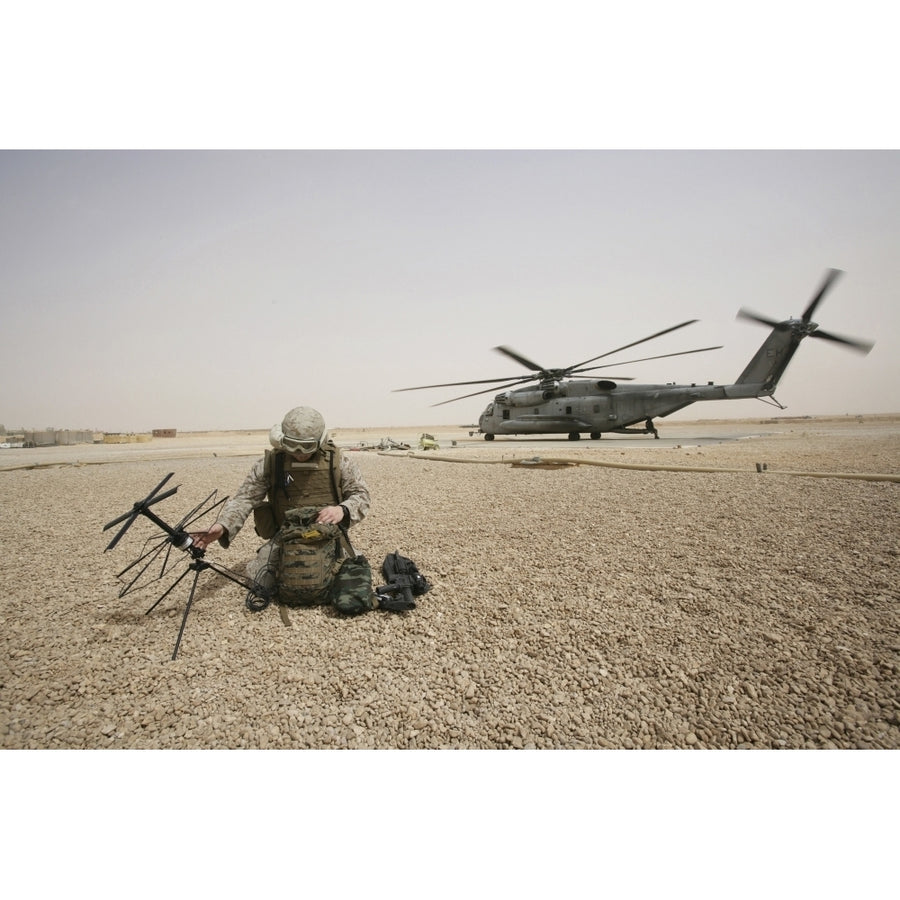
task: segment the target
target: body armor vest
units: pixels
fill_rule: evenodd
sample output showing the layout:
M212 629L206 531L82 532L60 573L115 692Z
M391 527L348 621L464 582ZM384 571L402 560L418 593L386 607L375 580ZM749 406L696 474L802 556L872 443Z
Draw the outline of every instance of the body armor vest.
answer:
M266 451L264 470L268 485L268 498L274 517L275 527L280 528L284 523L287 510L305 507L320 507L340 504L342 497L340 486L340 450L330 442L323 447L307 462L298 462L283 451Z
M299 462L283 451L267 451L264 464L268 501L254 510L258 534L267 539L273 539L280 547L275 575L277 586L277 602L286 605L307 605L330 602L335 574L340 568L341 552L337 526L314 524L318 510L325 506L339 504L342 498L339 473L340 452L330 441L307 462Z
M263 476L266 480L268 500L253 509L253 518L257 534L266 541L275 536L275 532L284 524L287 510L310 506L322 507L338 504L342 501L340 470L341 466L341 452L330 440L312 459L302 463L298 462L282 450L267 450L263 467Z

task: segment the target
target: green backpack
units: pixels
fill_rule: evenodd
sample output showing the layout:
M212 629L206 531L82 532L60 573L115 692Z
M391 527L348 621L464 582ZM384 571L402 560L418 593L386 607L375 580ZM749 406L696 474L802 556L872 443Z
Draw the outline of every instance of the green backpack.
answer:
M281 549L276 575L276 602L288 606L312 606L332 603L339 612L352 615L374 608L371 569L368 562L363 556L341 558L341 529L337 525L316 523L319 507L303 507L285 512L285 523L272 539Z
M335 525L315 523L319 510L313 506L287 510L284 523L272 539L281 550L276 572L277 602L289 606L309 606L329 603L335 574L339 566L339 528Z

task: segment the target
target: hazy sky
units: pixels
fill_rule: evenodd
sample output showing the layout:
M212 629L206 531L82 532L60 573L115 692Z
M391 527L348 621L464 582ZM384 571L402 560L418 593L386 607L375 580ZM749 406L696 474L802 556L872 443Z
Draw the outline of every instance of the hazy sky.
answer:
M4 376L0 390L0 420L4 425L122 430L268 427L294 404L316 405L333 427L474 423L491 394L432 409L430 405L473 389L391 393L405 386L518 375L525 371L490 348L505 343L546 367L573 364L690 318L700 322L621 356L626 359L722 344L720 351L628 366L618 372L648 382L732 382L768 332L734 317L742 305L777 319L800 314L829 266L846 271L814 317L824 329L877 341L866 358L824 341L805 341L775 394L793 415L896 412L900 370L900 153L888 151L21 151L0 153L0 290L2 294ZM767 414L759 400L699 404L680 414L707 418Z

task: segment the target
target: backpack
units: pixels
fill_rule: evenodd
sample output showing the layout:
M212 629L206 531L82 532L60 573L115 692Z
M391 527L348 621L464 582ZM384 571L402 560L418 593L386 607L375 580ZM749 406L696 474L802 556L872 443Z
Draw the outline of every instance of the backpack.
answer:
M320 509L314 507L287 510L285 523L273 540L279 544L281 552L276 572L276 601L285 606L306 606L332 604L338 611L347 615L354 615L374 608L371 568L365 556L341 557L339 526L314 522Z
M340 566L339 529L337 525L318 523L314 522L320 509L313 506L287 510L284 523L272 539L280 548L280 556L276 571L276 602L289 606L307 606L331 603L335 576Z

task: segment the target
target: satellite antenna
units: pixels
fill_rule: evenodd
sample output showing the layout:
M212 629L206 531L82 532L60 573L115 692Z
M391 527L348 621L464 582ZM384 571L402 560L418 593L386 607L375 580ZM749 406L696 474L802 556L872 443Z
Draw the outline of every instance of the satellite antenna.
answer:
M249 606L251 595L257 598L251 608L260 609L268 605L272 593L254 580L205 559L205 550L196 546L186 528L226 502L227 497L217 500L215 491L183 517L175 526L171 526L149 508L177 493L178 486L159 493L175 473L169 473L144 499L134 503L132 509L106 524L103 532L123 523L104 551L112 550L139 516L147 518L163 532L163 536L148 540L145 550L116 576L120 579L133 570L137 571L119 592L119 598L146 585L147 579L141 580L152 565L162 557L161 570L154 580L160 580L170 568L171 551L173 547L187 554L191 561L185 570L144 614L149 615L181 582L190 571L194 573L187 602L172 657L176 659L201 572L209 569L247 589Z

